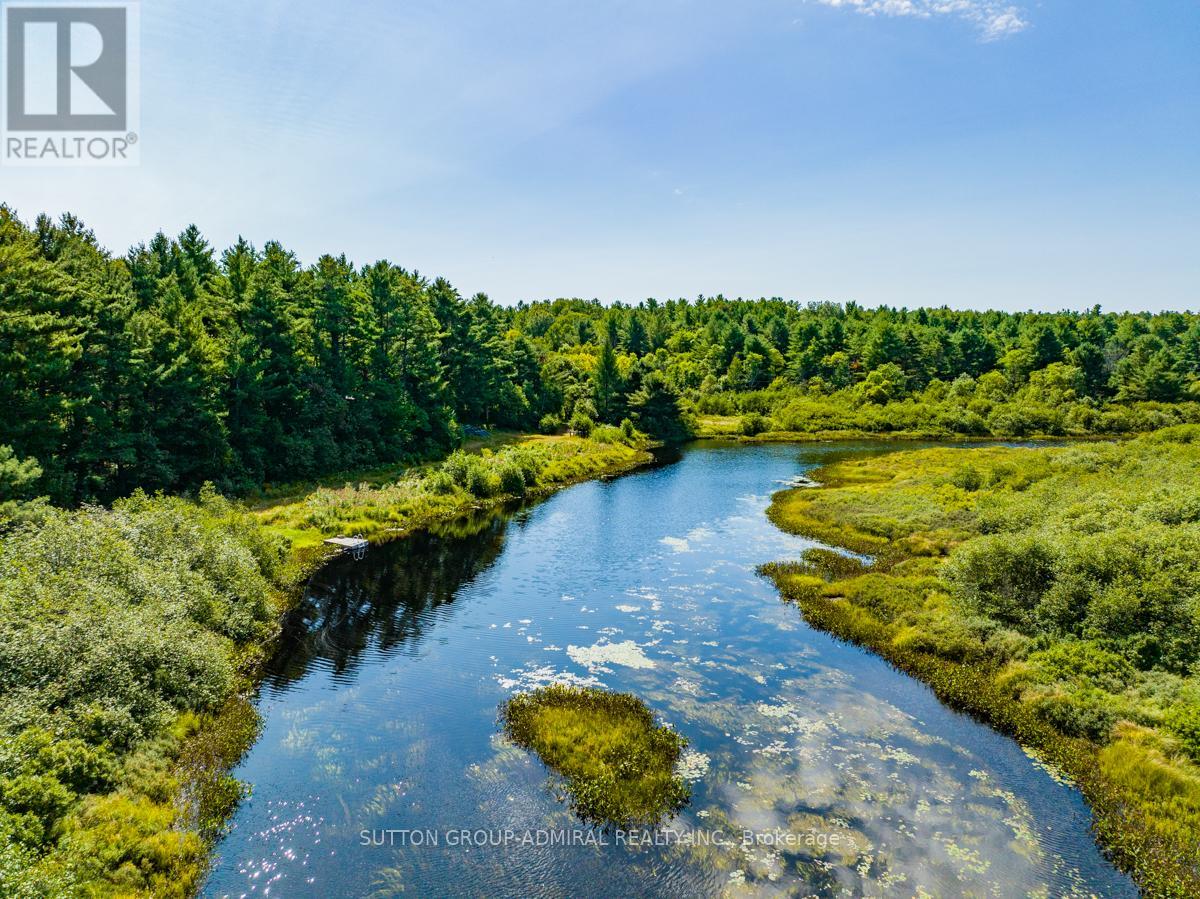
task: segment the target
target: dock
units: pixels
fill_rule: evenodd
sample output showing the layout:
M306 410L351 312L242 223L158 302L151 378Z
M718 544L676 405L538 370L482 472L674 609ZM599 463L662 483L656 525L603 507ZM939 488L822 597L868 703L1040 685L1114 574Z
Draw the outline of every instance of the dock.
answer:
M369 541L358 535L350 537L340 536L324 539L324 544L339 548L341 554L350 553L356 561L363 558L369 545Z

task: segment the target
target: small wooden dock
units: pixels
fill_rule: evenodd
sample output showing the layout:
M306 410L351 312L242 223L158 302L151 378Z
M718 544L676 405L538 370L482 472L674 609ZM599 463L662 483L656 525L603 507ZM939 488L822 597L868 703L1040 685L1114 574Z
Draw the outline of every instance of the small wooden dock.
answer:
M339 535L322 541L327 545L337 547L342 555L348 553L356 560L362 559L365 555L369 544L368 540L358 535L348 537Z

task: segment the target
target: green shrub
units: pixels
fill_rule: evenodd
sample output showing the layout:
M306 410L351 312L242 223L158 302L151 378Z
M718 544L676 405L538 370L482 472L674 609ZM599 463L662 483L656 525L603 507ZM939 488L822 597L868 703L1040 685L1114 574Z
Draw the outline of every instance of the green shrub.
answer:
M1168 711L1164 719L1165 725L1181 742L1187 753L1196 761L1200 761L1200 703L1192 701L1184 701Z
M524 472L518 464L512 459L507 459L497 465L497 473L499 485L499 492L515 496L520 496L524 494L527 486Z
M965 463L954 471L950 478L950 483L963 490L970 492L978 491L984 485L984 479L980 472L973 466Z
M443 496L453 493L457 485L453 476L450 472L443 468L434 471L423 480L424 487L431 493Z
M1053 550L1035 537L1014 537L1010 535L996 535L978 539L965 545L953 556L947 569L947 576L959 595L975 611L1021 629L1027 627L1034 608L1053 582L1057 557Z
M745 436L753 437L770 430L770 421L760 413L755 412L741 417L740 426L741 433Z
M1116 693L1126 688L1137 677L1137 670L1122 656L1107 650L1092 641L1069 640L1057 643L1047 649L1029 655L1028 662L1041 670L1043 682L1062 681L1073 681L1086 685L1094 685L1108 692Z
M590 439L602 444L613 444L625 442L625 436L619 428L609 425L596 425L591 432Z
M581 437L589 437L594 427L594 423L591 417L582 412L578 411L571 417L569 424L570 431Z

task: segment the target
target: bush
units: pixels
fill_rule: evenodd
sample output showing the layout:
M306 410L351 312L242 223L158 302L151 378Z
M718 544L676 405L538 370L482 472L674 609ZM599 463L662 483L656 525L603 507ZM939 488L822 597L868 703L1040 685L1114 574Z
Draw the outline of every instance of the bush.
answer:
M1181 742L1186 752L1196 761L1200 761L1200 703L1184 701L1168 711L1164 719L1164 724Z
M582 437L589 437L594 427L594 423L592 419L584 413L577 411L570 420L569 425L569 429L575 434Z
M983 477L975 467L968 463L957 468L950 478L950 483L963 490L970 492L978 491L983 485L984 481Z
M562 421L557 415L551 414L546 414L539 420L539 429L540 433L550 435L555 434L562 429Z
M431 493L439 495L448 495L453 493L457 485L453 476L443 468L433 472L424 479L425 488Z
M596 425L591 432L590 438L598 443L605 444L623 444L626 438L619 428L609 425Z
M753 437L770 430L770 420L761 414L755 412L742 417L740 423L741 433L745 436Z
M450 455L443 464L443 469L448 473L455 483L473 496L479 498L486 498L494 495L500 490L499 479L481 456L458 451Z
M506 459L497 466L499 489L501 493L517 496L524 495L527 485L524 473L519 465L513 459Z
M1027 626L1034 608L1054 581L1056 554L1044 543L1035 537L1014 537L1010 535L996 535L981 538L963 546L952 559L947 569L947 576L961 598L975 611L1022 630Z
M1137 671L1124 657L1103 648L1095 642L1071 640L1056 644L1048 649L1031 654L1028 658L1029 663L1040 669L1044 682L1063 681L1073 681L1083 684L1093 684L1108 692L1120 692L1136 677Z

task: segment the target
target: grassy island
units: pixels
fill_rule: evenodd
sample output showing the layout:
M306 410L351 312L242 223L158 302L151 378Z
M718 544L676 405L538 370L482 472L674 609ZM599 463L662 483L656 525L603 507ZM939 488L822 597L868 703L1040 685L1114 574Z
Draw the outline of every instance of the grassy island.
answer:
M769 514L780 527L867 555L865 561L826 550L809 551L804 562L765 566L785 597L798 604L811 624L872 649L933 687L943 700L1006 731L1077 782L1091 804L1098 842L1153 896L1200 896L1200 583L1200 494L1200 427L1183 425L1123 443L1051 447L935 448L834 462L817 473L821 486L777 493Z
M652 713L643 701L628 693L615 693L595 688L555 685L512 697L503 705L502 720L506 734L519 746L534 751L549 768L564 778L573 809L581 818L595 825L620 827L653 826L685 805L690 791L674 769L687 741L668 727L655 725Z

